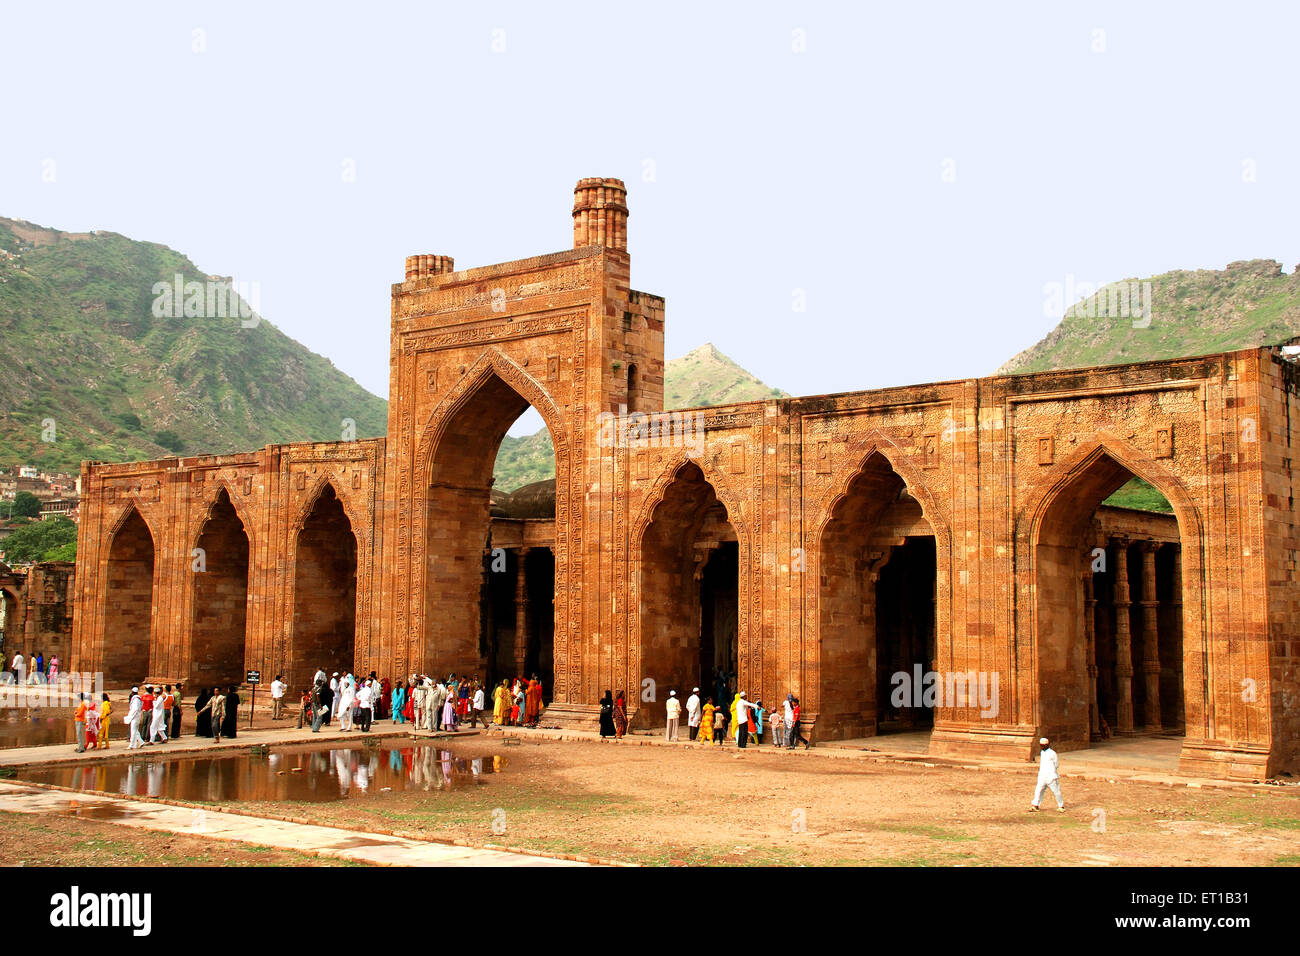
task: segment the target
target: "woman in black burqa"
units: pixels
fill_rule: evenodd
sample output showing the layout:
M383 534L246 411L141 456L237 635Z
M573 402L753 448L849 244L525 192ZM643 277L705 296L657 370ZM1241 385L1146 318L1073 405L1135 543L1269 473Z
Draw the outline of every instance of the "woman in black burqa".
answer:
M209 738L213 737L210 711L204 709L212 695L211 690L204 686L199 692L193 705L196 711L195 732L196 736Z
M608 689L600 702L600 710L599 725L601 738L610 737L616 734L613 718L614 701L611 693Z
M226 738L235 738L237 734L237 725L238 719L237 710L240 700L235 685L230 685L226 695L225 708L225 713L221 726L221 737Z

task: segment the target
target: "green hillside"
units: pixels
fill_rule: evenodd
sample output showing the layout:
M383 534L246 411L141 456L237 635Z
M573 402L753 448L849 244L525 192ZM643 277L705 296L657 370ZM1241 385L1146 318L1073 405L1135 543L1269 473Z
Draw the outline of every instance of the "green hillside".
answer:
M1202 355L1283 342L1300 334L1300 270L1287 275L1274 259L1232 262L1223 270L1174 271L1143 280L1129 279L1108 286L1066 310L1063 320L1043 339L998 368L998 374L1019 374L1069 368L1094 367ZM1105 504L1162 512L1173 511L1167 500L1147 483L1135 478L1109 498ZM1125 316L1121 291L1130 293Z
M786 393L766 385L719 351L709 342L682 356L665 362L664 402L666 410L690 408L787 397Z
M1067 310L1059 325L1038 343L1020 353L997 370L998 374L1018 374L1056 369L1101 366L1201 355L1282 342L1300 334L1300 271L1283 275L1281 265L1272 259L1234 262L1222 270L1173 271L1144 280L1130 279L1108 286ZM1125 287L1141 291L1148 281L1152 315L1135 319L1112 307L1110 290Z
M353 419L357 438L384 434L388 405L330 364L265 321L241 320L236 295L223 318L155 316L156 283L173 284L175 274L208 287L209 278L183 255L157 244L132 240L114 233L70 234L0 217L0 463L76 472L82 459L117 461L157 458L177 454L251 450L273 442L340 439L343 419Z

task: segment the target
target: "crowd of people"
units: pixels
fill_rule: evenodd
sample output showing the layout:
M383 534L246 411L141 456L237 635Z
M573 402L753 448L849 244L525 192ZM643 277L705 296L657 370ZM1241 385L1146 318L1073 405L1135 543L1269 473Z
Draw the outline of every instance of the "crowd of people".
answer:
M10 662L10 679L13 684L25 684L57 683L60 670L59 660L56 654L47 660L40 650L26 658L20 650Z
M394 725L410 724L416 730L455 732L465 723L471 728L499 725L536 726L542 712L543 686L536 673L528 682L521 677L502 680L491 692L490 710L487 685L476 678L452 674L445 679L417 673L394 684L372 672L364 678L350 672L326 675L323 669L316 672L311 688L302 692L297 726L310 726L313 732L336 722L340 731L369 731L375 720L391 720Z
M811 745L802 732L802 711L799 698L790 693L780 705L768 710L760 699L750 702L745 691L732 693L727 689L716 699L712 696L700 697L700 687L694 687L684 706L675 689L670 691L665 707L666 713L665 740L678 742L681 717L685 709L689 741L720 746L729 738L742 750L752 741L757 747L767 734L767 742L774 746L791 749L801 742L807 750ZM625 692L619 691L616 697L607 689L600 703L599 729L602 737L622 738L628 731L628 713Z
M180 737L183 711L183 686L179 683L173 688L172 684L135 686L131 688L123 721L128 739L128 749L138 749L156 744L163 744ZM237 735L238 711L241 699L234 684L223 692L219 687L203 688L192 705L195 711L195 735L214 739L233 738ZM109 748L112 706L109 693L103 693L100 702L92 694L80 693L73 714L78 752Z

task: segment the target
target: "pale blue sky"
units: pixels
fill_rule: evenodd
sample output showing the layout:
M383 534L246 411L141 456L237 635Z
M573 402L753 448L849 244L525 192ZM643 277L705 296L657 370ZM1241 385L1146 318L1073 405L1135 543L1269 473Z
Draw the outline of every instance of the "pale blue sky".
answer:
M570 247L572 184L585 175L620 176L628 183L633 287L667 297L669 358L709 341L767 382L799 395L984 375L1047 332L1058 319L1043 313L1046 283L1105 281L1181 268L1219 268L1236 258L1279 258L1289 272L1300 258L1300 125L1295 120L1300 9L1280 3L773 4L291 3L210 4L5 4L0 16L4 117L0 132L0 213L67 230L105 229L175 247L205 270L259 283L264 316L379 394L387 395L389 284L402 279L406 254L451 254L462 269ZM806 290L807 312L792 311L794 289Z

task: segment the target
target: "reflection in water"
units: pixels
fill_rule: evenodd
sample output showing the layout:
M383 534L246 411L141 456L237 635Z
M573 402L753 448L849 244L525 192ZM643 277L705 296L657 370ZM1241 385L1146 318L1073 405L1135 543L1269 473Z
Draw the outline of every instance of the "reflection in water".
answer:
M264 757L247 753L195 758L138 757L128 762L69 768L48 768L20 773L22 780L124 795L207 801L220 804L249 801L293 801L320 802L356 797L383 790L431 791L483 784L482 775L501 772L506 763L505 758L462 758L431 743L383 742L380 747L284 748Z
M0 749L65 744L76 744L76 737L70 708L38 708L0 708Z

